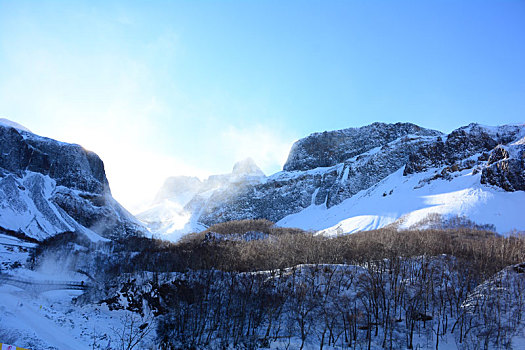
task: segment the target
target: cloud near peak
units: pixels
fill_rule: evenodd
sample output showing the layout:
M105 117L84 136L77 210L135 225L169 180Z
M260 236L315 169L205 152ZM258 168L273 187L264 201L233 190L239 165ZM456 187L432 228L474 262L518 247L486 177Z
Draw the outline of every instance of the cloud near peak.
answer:
M234 162L250 157L254 160L259 167L268 175L277 171L281 170L286 160L291 147L296 138L292 135L279 128L260 124L256 124L246 127L242 127L230 126L224 129L220 136L220 142L222 146L223 152L231 154Z

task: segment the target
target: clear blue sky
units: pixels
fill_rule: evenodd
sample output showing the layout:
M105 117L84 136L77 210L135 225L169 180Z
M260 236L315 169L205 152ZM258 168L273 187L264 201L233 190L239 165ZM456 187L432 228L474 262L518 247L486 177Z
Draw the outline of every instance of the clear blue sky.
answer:
M407 121L446 132L471 122L487 124L523 123L525 108L525 1L140 1L0 1L0 116L14 120L43 135L80 144L99 153L105 162L108 175L115 196L130 208L135 208L154 192L165 177L171 174L196 174L202 177L212 173L229 172L235 160L251 155L267 174L279 170L293 141L313 132L366 125L375 121L392 122Z

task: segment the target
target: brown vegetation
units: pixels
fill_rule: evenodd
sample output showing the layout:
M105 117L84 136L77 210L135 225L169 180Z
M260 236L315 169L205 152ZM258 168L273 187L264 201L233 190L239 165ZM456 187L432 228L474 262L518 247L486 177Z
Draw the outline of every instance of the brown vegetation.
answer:
M116 253L133 255L130 259L132 263L118 267L117 273L144 270L159 272L216 269L227 271L249 271L274 270L304 264L359 264L398 257L433 256L444 254L450 255L468 263L482 276L489 276L507 266L525 261L525 235L517 233L508 237L504 237L488 231L482 231L468 228L401 231L387 228L331 238L324 237L296 229L276 228L271 222L264 220L247 220L238 222L229 222L213 226L201 233L189 235L178 243L142 238L129 238L118 243L112 248ZM224 235L244 233L251 231L259 231L269 234L267 239L247 241L207 241L204 236L209 232L216 232Z

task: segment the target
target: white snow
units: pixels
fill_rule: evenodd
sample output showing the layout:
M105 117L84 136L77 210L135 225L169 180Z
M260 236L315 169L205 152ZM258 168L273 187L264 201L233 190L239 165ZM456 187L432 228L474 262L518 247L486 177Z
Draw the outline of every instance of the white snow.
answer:
M279 221L277 225L285 227L297 227L308 230L314 230L328 236L380 228L398 221L402 229L416 226L433 214L438 214L447 217L465 217L478 224L494 224L497 231L504 234L517 230L525 231L525 222L523 218L523 208L525 208L525 191L507 192L501 189L480 184L480 173L473 175L471 170L453 173L453 180L435 179L420 186L420 181L430 178L436 173L437 168L424 173L403 176L403 169L399 169L375 186L367 190L362 191L338 205L328 208L323 205L318 206L312 205L298 213L290 215Z
M28 132L32 133L29 129L20 124L5 118L0 118L0 124L8 127L12 127L22 131Z
M77 350L97 348L94 344L105 349L108 343L116 345L118 337L116 331L122 329L125 315L131 315L129 311L121 310L111 311L104 305L90 304L81 306L72 303L72 299L82 294L84 291L59 289L61 284L65 282L79 282L87 278L82 275L68 270L56 262L51 261L35 271L19 268L9 271L9 275L17 281L33 282L23 287L7 280L0 278L0 334L8 334L10 339L0 339L0 343L8 342L17 346L32 349L40 349ZM2 235L2 242L12 243L13 239L7 238ZM27 253L16 252L22 260L27 257ZM153 343L154 331L146 341ZM0 252L2 260L6 255ZM46 283L52 287L46 289Z
M199 232L207 228L192 219L191 214L183 208L180 204L170 200L166 199L155 205L146 211L137 216L142 222L148 226L154 236L160 238L172 241L177 241L183 236L188 233L195 232Z
M107 344L117 344L117 338L115 331L122 327L122 320L124 315L131 312L122 310L114 311L109 311L106 306L88 305L80 307L72 304L71 300L81 294L81 291L59 290L43 292L37 295L16 287L5 284L0 286L0 320L3 330L8 332L16 339L13 343L19 346L34 349L83 350L93 349L93 342L105 349Z

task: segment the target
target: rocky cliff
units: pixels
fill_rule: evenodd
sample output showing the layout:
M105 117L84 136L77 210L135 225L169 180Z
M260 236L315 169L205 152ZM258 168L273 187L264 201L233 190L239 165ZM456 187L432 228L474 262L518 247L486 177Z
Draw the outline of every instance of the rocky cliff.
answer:
M434 141L442 135L440 132L422 128L416 125L407 123L387 124L375 123L368 126L313 134L296 142L293 146L283 171L270 177L263 183L236 190L236 195L225 201L223 196L213 194L201 210L199 220L207 226L216 222L252 218L264 218L276 222L288 215L298 212L312 204L319 205L324 203L328 207L336 205L360 191L373 185L406 164L410 155L424 145Z
M82 232L96 240L97 235L109 238L145 233L145 229L139 222L113 199L105 173L103 161L94 153L86 150L79 145L65 143L36 135L23 128L17 127L5 122L0 122L0 228L13 231L40 240L55 234L70 231Z
M438 131L422 128L414 124L408 123L384 124L386 123L374 123L370 125L358 128L350 128L346 129L320 133L315 133L294 143L290 152L288 159L283 168L284 171L310 170L320 167L330 167L367 152L377 147L381 147L402 137L413 135L418 137L431 136L439 136L442 134Z

